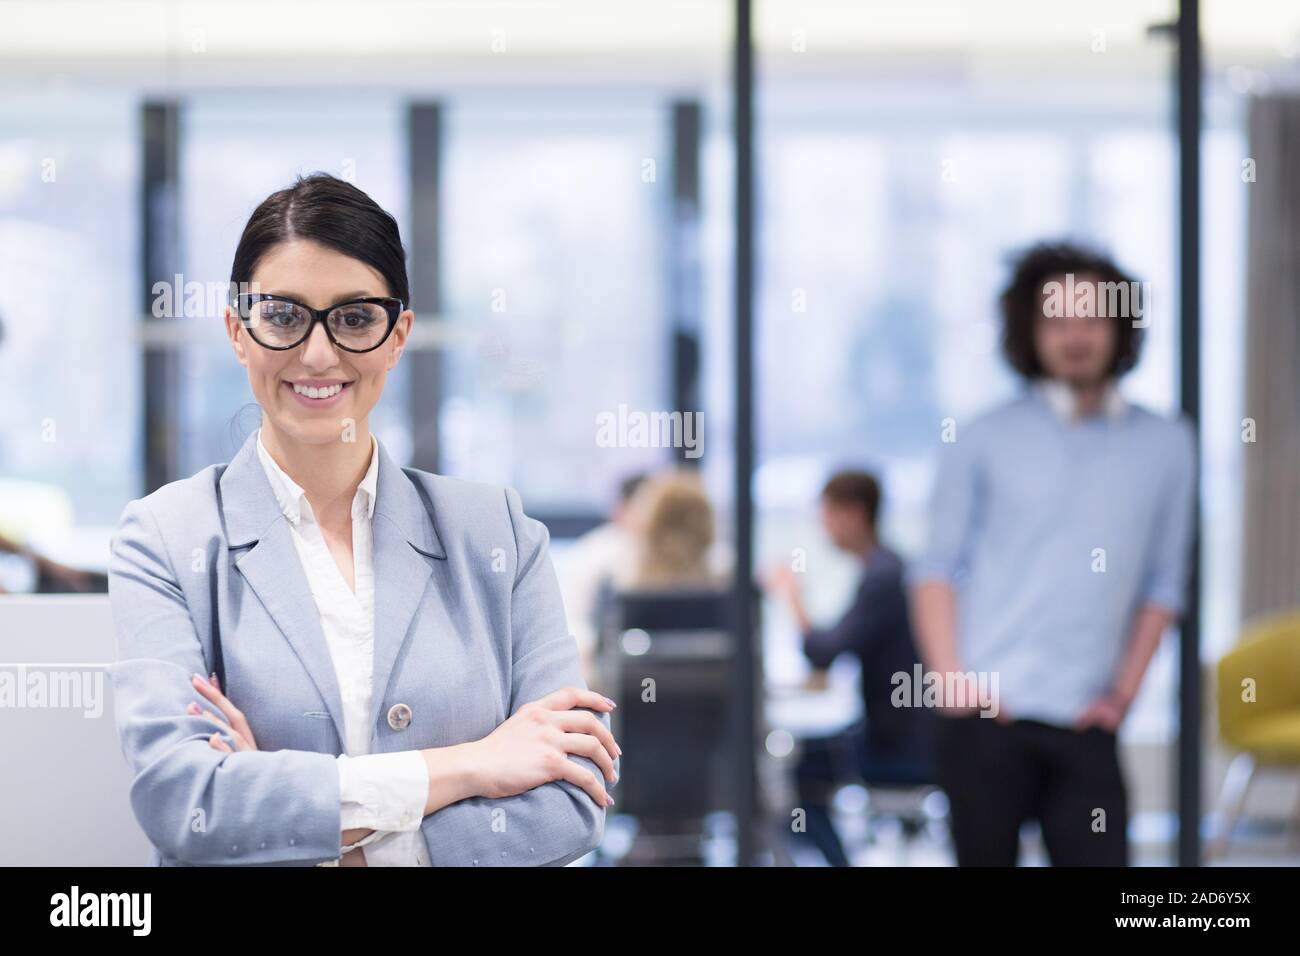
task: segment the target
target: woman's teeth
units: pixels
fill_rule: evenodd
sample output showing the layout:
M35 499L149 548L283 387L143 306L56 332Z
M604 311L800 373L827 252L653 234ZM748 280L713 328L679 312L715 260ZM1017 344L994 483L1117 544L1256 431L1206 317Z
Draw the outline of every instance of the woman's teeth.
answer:
M300 394L313 399L322 399L331 397L342 390L343 384L338 384L320 388L301 386L295 383L291 383L294 391Z

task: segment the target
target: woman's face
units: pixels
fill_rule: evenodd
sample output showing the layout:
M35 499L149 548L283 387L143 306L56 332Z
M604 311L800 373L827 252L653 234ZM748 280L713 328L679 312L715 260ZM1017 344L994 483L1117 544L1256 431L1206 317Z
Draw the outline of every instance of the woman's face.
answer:
M228 307L225 312L226 329L240 363L247 368L253 395L276 430L286 437L312 445L337 440L350 427L360 432L382 392L387 373L395 366L403 350L414 317L411 309L402 312L390 336L377 349L360 354L334 347L322 323L315 324L307 341L285 351L264 348L251 338L234 310ZM262 257L251 278L253 291L288 296L316 309L324 309L363 296L392 296L382 274L367 264L312 241L297 239L276 245ZM343 383L342 392L326 405L315 406L297 397L292 384Z

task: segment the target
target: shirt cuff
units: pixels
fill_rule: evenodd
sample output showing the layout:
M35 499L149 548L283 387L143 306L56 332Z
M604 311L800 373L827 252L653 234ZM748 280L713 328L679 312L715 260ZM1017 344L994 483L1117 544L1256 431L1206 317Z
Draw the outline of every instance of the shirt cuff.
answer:
M342 829L365 828L381 831L411 831L419 828L423 819L429 786L427 764L418 750L356 756L341 755L337 757L339 773ZM355 845L374 842L367 839Z
M367 867L408 867L420 865L415 846L414 841L424 839L423 833L419 830L405 833L386 832L379 835L383 837L367 847L364 852Z
M335 859L326 861L316 864L316 866L340 866L342 857L352 851L362 847L370 847L371 851L366 853L366 860L368 865L375 865L370 862L372 852L376 851L375 844L390 835L392 831L385 831L375 830L356 842L341 847L339 857Z

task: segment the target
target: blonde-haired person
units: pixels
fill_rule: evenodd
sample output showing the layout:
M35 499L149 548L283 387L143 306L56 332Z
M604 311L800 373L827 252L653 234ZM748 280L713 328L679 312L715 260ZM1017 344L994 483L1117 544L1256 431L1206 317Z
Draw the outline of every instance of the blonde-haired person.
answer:
M702 481L693 471L673 470L654 474L641 485L629 504L629 523L635 539L634 561L615 582L622 589L688 589L718 587L725 583L715 557L715 522L713 508Z

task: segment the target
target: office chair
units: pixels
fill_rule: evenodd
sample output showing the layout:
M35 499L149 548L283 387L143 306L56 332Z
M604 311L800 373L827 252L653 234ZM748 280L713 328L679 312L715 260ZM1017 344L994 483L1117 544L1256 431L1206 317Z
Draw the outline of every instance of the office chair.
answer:
M1300 770L1300 611L1271 616L1252 623L1246 630L1240 644L1222 657L1217 668L1217 699L1220 736L1228 744L1239 751L1230 765L1219 798L1222 827L1206 853L1209 860L1225 856L1232 833L1244 807L1252 781L1260 769ZM1300 805L1292 822L1293 834L1300 823Z
M905 841L910 841L922 833L931 822L947 814L934 812L933 796L941 792L933 764L933 741L929 740L927 752L908 753L897 758L876 763L869 760L862 781L868 792L869 828L881 818L895 819L899 824ZM928 715L917 715L918 719L929 720L939 719Z
M596 661L602 682L621 703L611 715L614 732L624 750L616 811L636 819L639 832L625 863L701 863L706 817L736 806L738 736L750 733L747 728L736 728L733 709L736 667L734 639L728 628L730 594L724 590L608 592L602 597Z
M828 749L835 777L840 783L833 788L836 793L846 787L860 789L867 797L860 807L845 807L844 812L861 821L863 840L854 840L855 846L876 843L881 823L892 822L898 826L904 845L910 844L935 823L943 821L946 816L946 799L934 775L934 770L922 753L911 748L894 753L869 750L864 756L862 750L867 733L863 721L859 721L820 744Z
M867 809L867 842L874 842L881 821L890 820L898 823L904 844L909 844L926 831L930 824L946 818L946 800L939 785L932 781L918 779L915 783L907 784L892 782L864 782L868 794ZM934 809L937 796L945 808L941 811Z

